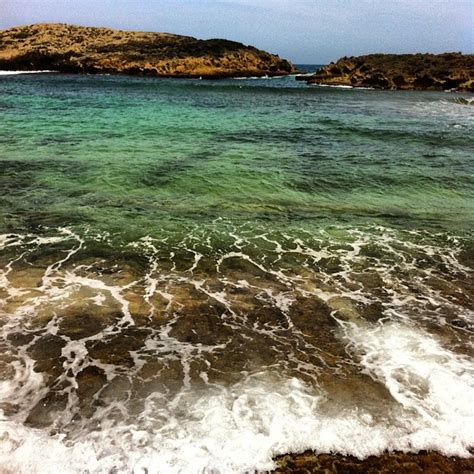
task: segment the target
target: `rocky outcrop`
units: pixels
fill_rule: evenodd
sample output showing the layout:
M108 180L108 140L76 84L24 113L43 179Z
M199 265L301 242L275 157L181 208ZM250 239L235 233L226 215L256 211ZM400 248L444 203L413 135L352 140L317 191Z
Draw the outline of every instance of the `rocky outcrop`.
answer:
M340 474L344 473L359 474L395 473L399 474L430 473L443 473L447 474L472 473L474 469L474 458L447 457L434 452L406 453L385 453L378 456L371 456L363 461L354 457L335 454L316 454L308 451L300 454L280 456L276 459L277 467L273 474L294 473L331 473Z
M85 27L63 24L35 24L30 26L16 27L0 31L0 70L51 70L73 73L118 73L167 77L196 77L213 78L239 76L285 75L293 72L294 68L291 63L267 52L235 42L221 39L199 40L195 38L165 33L154 33L122 31L104 28Z
M474 92L474 55L464 55L460 53L445 53L436 55L430 54L409 54L405 55L385 54L374 54L356 57L345 57L320 69L313 75L300 77L300 81L305 79L308 83L326 85L361 87L369 87L381 89L422 90L446 90L469 91Z

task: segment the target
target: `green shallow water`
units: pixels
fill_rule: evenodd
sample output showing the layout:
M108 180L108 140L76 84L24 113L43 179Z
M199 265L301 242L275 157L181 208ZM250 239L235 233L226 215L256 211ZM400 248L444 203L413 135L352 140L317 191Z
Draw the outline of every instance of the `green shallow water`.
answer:
M220 217L240 220L269 219L279 222L291 219L361 220L416 226L455 226L463 230L471 228L474 219L472 161L472 107L455 103L453 95L439 93L352 91L306 87L288 79L210 82L60 75L56 76L1 78L0 130L2 145L2 225L7 230L34 225L90 225L104 229L116 228L124 231L139 226L144 235L175 218L185 222L206 221Z
M0 463L18 472L73 472L243 472L271 469L274 455L308 449L366 456L394 449L406 451L433 449L448 455L467 456L474 445L474 375L472 326L474 305L474 106L459 103L457 94L337 89L307 86L290 78L209 81L54 74L0 77Z

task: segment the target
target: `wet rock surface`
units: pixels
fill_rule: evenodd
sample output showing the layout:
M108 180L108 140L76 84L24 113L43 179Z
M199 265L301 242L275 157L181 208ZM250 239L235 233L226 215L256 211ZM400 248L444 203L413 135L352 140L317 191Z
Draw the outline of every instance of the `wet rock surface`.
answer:
M474 458L467 459L443 456L433 452L421 452L416 454L398 453L387 453L380 456L371 456L364 460L360 460L352 456L347 456L332 454L321 454L317 455L308 451L300 454L280 456L276 460L278 467L273 473L285 473L289 472L300 473L329 473L346 474L357 473L363 474L398 473L408 474L415 473L440 473L465 474L474 472Z
M474 92L474 55L464 55L460 53L434 54L409 54L405 55L387 54L375 54L356 57L345 57L320 69L313 76L302 76L298 79L304 80L311 84L339 86L366 87L380 89L419 90L450 90Z
M164 33L135 32L61 24L36 24L27 26L16 27L0 31L0 70L51 70L72 73L117 73L166 77L194 77L213 78L239 76L287 75L295 70L290 62L256 48L239 43L222 39L200 40L196 38Z
M20 421L21 427L50 437L64 436L64 449L93 442L102 447L105 438L117 453L152 451L160 454L185 440L190 446L202 445L211 452L221 439L245 456L255 448L245 440L252 435L275 453L310 446L321 452L357 452L378 452L388 445L401 450L420 449L402 441L423 429L442 437L435 448L441 451L447 443L446 453L459 449L466 401L444 395L444 386L454 386L457 394L469 393L463 378L471 351L470 322L472 272L456 259L465 244L413 232L403 240L383 229L370 238L352 232L343 244L335 244L332 239L277 241L263 252L253 252L251 243L265 235L235 238L240 247L220 248L218 253L199 251L192 241L179 241L187 254L152 238L131 242L124 259L121 246L108 266L102 258L108 249L96 251L97 237L81 236L65 230L46 236L11 236L5 242L17 244L16 255L6 246L5 294L0 313L1 345L0 380L9 391L0 402L5 417ZM307 454L277 458L279 472L469 472L473 465L434 454L406 455L391 454L360 461L352 457ZM260 463L245 464L262 472L273 467L263 450ZM330 251L334 254L329 265L323 259ZM418 326L412 327L401 319L408 318ZM457 426L443 424L448 416Z

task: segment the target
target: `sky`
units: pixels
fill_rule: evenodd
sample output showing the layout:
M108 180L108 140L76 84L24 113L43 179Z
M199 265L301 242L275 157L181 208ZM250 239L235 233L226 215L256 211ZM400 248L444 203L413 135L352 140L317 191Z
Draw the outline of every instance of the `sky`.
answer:
M43 22L59 22L93 26L104 26L128 30L161 31L203 38L225 38L256 46L297 63L325 64L340 57L378 52L400 53L461 51L465 53L474 53L474 0L0 0L0 28Z

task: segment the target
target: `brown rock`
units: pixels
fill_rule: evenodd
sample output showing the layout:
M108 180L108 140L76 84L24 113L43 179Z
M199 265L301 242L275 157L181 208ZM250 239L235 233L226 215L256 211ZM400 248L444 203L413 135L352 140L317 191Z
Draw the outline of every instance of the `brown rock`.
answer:
M386 453L379 456L371 456L363 461L354 457L334 454L315 454L308 451L302 454L281 456L276 459L278 467L274 473L295 473L354 474L358 473L363 474L395 473L400 474L425 473L440 474L444 473L455 474L466 474L474 472L474 458L467 459L444 456L433 452L421 452L416 454L408 453Z
M0 70L51 70L73 73L118 73L167 77L194 77L213 78L243 76L285 75L294 71L294 66L289 62L267 52L235 42L221 39L199 40L195 38L164 33L133 32L62 24L36 24L28 26L16 27L0 31Z
M363 56L347 58L345 57L320 69L313 76L305 76L303 79L310 83L326 85L337 85L359 87L372 87L378 89L452 90L474 92L474 55L464 55L460 53L446 53L437 55L429 54L408 54L404 55L388 54L374 54Z

